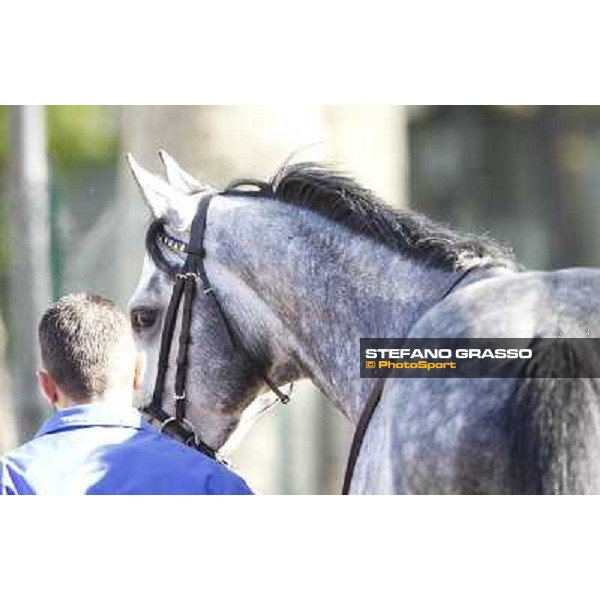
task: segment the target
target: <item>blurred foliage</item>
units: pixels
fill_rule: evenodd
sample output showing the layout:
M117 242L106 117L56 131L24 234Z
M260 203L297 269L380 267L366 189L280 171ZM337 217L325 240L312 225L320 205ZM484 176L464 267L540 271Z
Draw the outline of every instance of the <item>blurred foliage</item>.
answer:
M504 115L517 122L521 122L538 118L540 113L552 107L541 105L490 105L462 107L457 105L412 105L407 107L410 122L425 122L461 108L466 108L487 116ZM562 119L568 122L581 123L600 122L600 105L561 105L557 107Z
M48 145L51 180L51 190L59 172L65 178L82 168L103 167L115 162L119 148L119 108L115 106L87 105L54 105L47 108ZM0 205L0 306L6 306L10 261L9 227L10 223L10 202L8 202L7 176L10 147L10 105L0 105L0 196L1 200ZM55 213L62 198L55 197L51 205L52 217L57 218Z
M105 164L114 160L118 151L119 137L118 107L97 105L51 105L47 109L49 159L52 165L62 168L70 168L82 165ZM0 166L6 166L9 152L9 105L0 105Z
M1 275L7 272L9 263L10 247L8 235L8 224L9 214L7 202L0 202L0 280L4 285L5 281L1 280Z
M118 123L116 107L91 105L70 106L66 105L48 106L48 113L49 155L52 162L62 167L106 163L113 161L118 150Z
M0 105L0 167L5 164L6 164L8 156L9 137L8 132L8 111L9 107L5 105Z

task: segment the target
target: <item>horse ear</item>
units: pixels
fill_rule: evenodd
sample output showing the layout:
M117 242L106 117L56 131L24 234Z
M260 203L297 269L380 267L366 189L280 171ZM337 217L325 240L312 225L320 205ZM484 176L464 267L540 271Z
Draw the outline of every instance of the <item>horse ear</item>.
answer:
M182 169L174 159L164 150L159 150L159 156L164 165L167 179L170 184L176 189L186 194L195 194L208 191L214 191L212 187L208 184L199 180Z
M153 215L157 219L163 219L176 229L183 230L189 226L195 210L194 204L187 195L176 189L160 178L142 168L131 154L127 154L126 159L143 196Z

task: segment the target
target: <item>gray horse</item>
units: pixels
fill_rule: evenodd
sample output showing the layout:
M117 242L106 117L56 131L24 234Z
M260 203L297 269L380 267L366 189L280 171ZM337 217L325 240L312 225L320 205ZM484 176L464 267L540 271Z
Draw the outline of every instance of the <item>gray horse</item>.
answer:
M190 403L187 416L204 442L218 449L266 407L258 398L266 389L254 366L258 365L279 385L307 377L356 425L376 381L359 377L359 340L368 337L486 337L490 338L599 337L600 273L592 269L574 269L555 272L521 272L510 251L487 237L463 234L414 212L389 208L350 178L309 162L286 166L251 194L236 186L220 193L185 172L163 151L167 181L144 170L130 157L130 165L154 219L162 220L169 234L186 241L199 201L208 194L216 194L210 206L204 243L206 271L222 308L252 356L252 362L225 343L224 331L204 301L194 305L187 386ZM389 379L365 437L352 480L351 493L600 493L600 409L596 379L553 379L539 360L534 371L513 379ZM130 303L132 322L140 348L148 354L148 368L142 395L148 403L155 377L162 325L174 282L147 255L141 279ZM185 259L175 248L163 247L161 252L175 268ZM168 368L167 389L173 389L173 368ZM444 294L461 273L466 274L445 298ZM164 408L172 412L174 400L168 396Z

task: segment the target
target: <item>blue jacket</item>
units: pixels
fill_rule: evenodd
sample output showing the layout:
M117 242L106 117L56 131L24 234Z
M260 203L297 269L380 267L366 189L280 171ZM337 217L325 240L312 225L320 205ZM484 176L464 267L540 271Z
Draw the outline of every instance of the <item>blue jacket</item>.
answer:
M158 432L143 419L138 411L128 406L101 402L70 408L57 412L45 423L32 441L0 458L0 494L252 494L242 479L220 464Z

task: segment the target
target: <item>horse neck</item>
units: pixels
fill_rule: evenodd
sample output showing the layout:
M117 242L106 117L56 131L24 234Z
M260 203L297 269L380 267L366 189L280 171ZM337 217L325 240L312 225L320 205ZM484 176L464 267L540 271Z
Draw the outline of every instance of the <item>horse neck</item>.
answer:
M207 272L227 315L234 322L248 348L260 348L261 353L269 357L271 372L278 380L308 376L353 422L358 419L373 384L372 380L361 380L359 372L359 346L361 337L404 337L424 312L440 299L456 278L456 273L447 269L437 268L388 248L311 212L271 200L219 197L211 205L205 243Z

